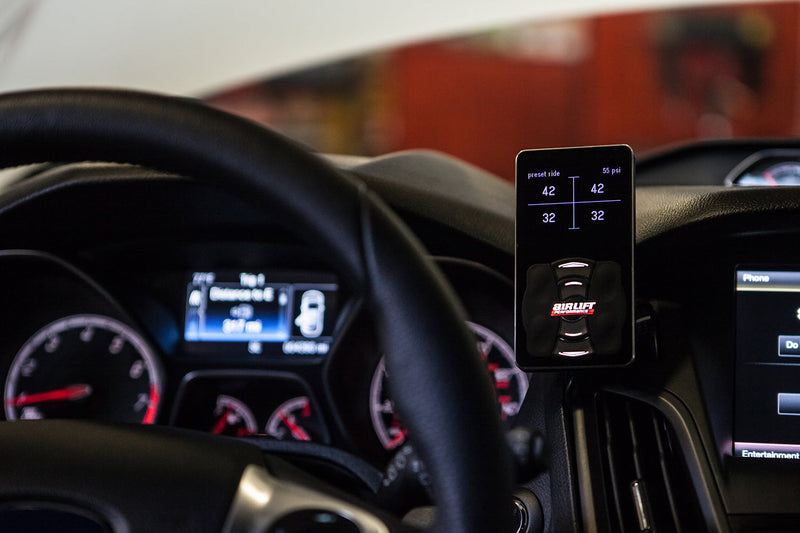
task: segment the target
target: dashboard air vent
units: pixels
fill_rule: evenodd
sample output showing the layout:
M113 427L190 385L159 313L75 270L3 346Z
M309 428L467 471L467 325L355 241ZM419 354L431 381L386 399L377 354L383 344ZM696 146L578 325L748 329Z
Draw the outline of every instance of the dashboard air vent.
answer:
M705 531L705 525L686 464L673 429L663 415L650 405L617 394L603 393L597 399L598 428L600 438L603 478L609 510L609 524L613 531L632 532L662 532Z

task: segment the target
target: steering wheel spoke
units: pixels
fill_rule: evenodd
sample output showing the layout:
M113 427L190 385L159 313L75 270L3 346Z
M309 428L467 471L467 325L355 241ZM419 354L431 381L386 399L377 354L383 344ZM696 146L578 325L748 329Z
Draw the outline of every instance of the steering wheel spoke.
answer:
M309 531L324 533L390 533L387 525L373 514L351 503L295 483L274 477L262 466L250 465L245 469L234 498L230 513L223 528L223 533L251 533L274 532L299 533Z

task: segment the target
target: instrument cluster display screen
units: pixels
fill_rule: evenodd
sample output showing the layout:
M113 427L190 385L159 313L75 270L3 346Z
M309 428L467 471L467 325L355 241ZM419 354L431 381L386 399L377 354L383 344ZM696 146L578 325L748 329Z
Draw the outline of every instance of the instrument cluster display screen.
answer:
M191 350L200 351L209 344L233 344L243 347L252 355L325 355L329 350L337 312L337 283L331 275L276 272L193 272L187 284L185 309L184 339Z
M758 460L800 461L800 270L776 269L740 269L736 272L736 381L734 431L734 453L736 457Z

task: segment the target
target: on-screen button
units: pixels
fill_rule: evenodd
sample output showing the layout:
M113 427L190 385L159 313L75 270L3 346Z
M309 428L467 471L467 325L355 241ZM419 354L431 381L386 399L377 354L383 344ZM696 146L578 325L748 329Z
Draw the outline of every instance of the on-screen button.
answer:
M800 416L800 394L794 393L778 393L778 415Z
M800 336L795 336L779 335L779 357L800 357Z

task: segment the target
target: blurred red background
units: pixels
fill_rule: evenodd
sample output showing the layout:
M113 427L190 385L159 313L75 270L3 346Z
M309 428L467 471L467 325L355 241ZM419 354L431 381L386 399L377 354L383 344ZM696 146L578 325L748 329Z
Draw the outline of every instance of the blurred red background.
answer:
M699 10L638 13L504 28L452 39L411 45L278 76L208 97L210 103L265 123L323 152L371 155L412 148L432 148L455 155L513 181L514 157L519 150L529 148L616 143L628 143L638 152L692 139L759 136L794 136L798 131L798 3L782 3Z

